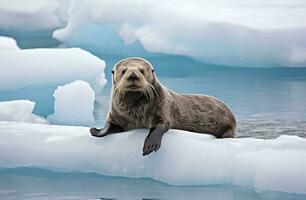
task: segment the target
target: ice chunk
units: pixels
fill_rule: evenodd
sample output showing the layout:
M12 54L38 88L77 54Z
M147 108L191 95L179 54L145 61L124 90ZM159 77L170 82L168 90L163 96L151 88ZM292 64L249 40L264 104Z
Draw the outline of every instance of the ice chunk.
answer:
M31 166L46 167L60 171L72 171L95 172L106 175L132 177L148 177L175 185L200 185L223 184L232 184L251 187L261 190L273 190L306 194L306 139L295 136L282 136L276 139L268 140L250 138L216 139L212 136L177 130L171 130L163 136L161 149L145 157L142 156L142 148L148 130L141 129L110 135L104 138L97 138L90 136L89 128L84 127L62 126L6 122L0 122L0 166Z
M289 3L281 3L277 0L271 0L268 5L264 0L249 3L242 0L233 0L230 4L223 0L218 0L211 2L205 2L197 0L185 1L165 1L159 0L155 1L115 0L111 1L91 0L73 0L69 1L53 0L33 0L29 1L7 0L2 0L0 6L0 29L11 30L55 30L53 36L69 46L77 46L88 49L94 50L99 53L131 55L146 55L146 51L153 52L189 56L201 61L236 66L282 66L286 65L293 66L305 66L306 62L305 55L306 41L304 35L306 35L305 23L306 13L306 3L302 0L296 0ZM250 13L255 13L250 18Z
M45 119L39 116L32 113L34 109L36 103L28 100L16 100L14 101L0 102L0 121L13 121L22 122L41 123L49 123Z
M69 48L67 49L31 49L16 51L0 51L0 91L6 91L15 90L28 87L35 87L51 85L58 85L68 83L74 80L83 80L87 81L91 84L94 91L99 92L106 82L104 78L104 72L105 62L96 57L88 52L78 48Z
M66 22L67 18L67 11L70 1L50 0L33 0L26 2L21 1L17 0L1 0L0 9L0 29L15 30L19 31L22 30L44 30L58 28L64 26Z
M87 82L78 80L63 86L59 86L55 91L53 95L55 98L54 110L54 114L48 116L48 120L53 123L60 124L86 125L93 124L94 120L93 114L95 97L95 93Z
M76 80L83 80L88 82L96 94L98 94L106 83L105 74L104 75L105 62L88 52L78 48L70 48L66 49L35 49L11 51L0 51L0 100L24 99L28 99L36 102L36 113L46 116L53 112L53 97L52 95L57 86L66 84Z
M223 1L205 2L196 0L175 2L175 7L168 1L137 1L133 0L123 1L101 1L97 0L81 1L72 1L68 14L68 22L64 28L59 28L53 32L53 37L71 46L78 46L107 54L111 53L115 54L119 53L124 55L139 54L142 46L142 56L147 51L151 52L190 56L200 61L237 66L281 66L285 65L292 66L305 66L306 62L305 56L306 32L306 22L300 19L306 18L306 3L301 1L298 7L293 7L288 10L288 5L273 1L268 5L261 1L249 3L242 0L236 0L229 4ZM270 12L276 7L278 8L278 12ZM249 13L261 13L250 17ZM298 47L302 51L295 51Z
M0 36L0 50L20 50L19 46L17 44L15 39L10 37Z

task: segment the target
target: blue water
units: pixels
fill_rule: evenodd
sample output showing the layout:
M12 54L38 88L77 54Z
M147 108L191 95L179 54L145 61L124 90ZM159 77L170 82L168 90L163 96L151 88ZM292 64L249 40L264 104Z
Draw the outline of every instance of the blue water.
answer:
M227 104L234 111L239 123L243 121L243 126L238 125L243 134L254 137L254 133L259 134L255 127L260 127L262 131L264 125L269 127L269 132L262 132L263 138L275 137L280 134L280 130L285 130L281 133L304 136L306 131L306 124L302 121L306 121L306 68L278 68L274 66L263 66L263 68L244 68L221 66L198 62L187 57L156 54L146 54L146 58L151 61L160 80L164 85L173 90L182 93L195 93L216 96ZM279 200L290 199L306 199L306 195L291 194L272 191L258 191L254 189L230 185L216 186L193 186L183 187L173 186L150 179L133 179L118 177L109 177L91 173L62 173L36 168L16 168L12 169L0 168L0 199L127 199L182 199L243 200L247 199L256 200L266 200L275 199ZM53 112L53 87L48 88L25 88L20 91L9 92L0 94L0 100L7 100L25 98L38 102L35 112L45 116ZM111 70L115 62L124 57L116 55L110 55L97 51L90 52L106 61L106 76L108 83L101 93L99 101L96 105L95 115L99 125L103 124L108 109L110 90ZM0 34L12 35L16 37L19 45L24 48L41 47L57 47L60 43L50 38L52 32L38 33L16 33L0 30ZM249 124L244 120L256 120Z
M165 199L172 200L198 199L213 200L269 200L274 199L281 200L294 199L299 200L306 199L306 195L293 194L271 191L259 191L249 188L230 185L191 186L173 186L147 178L139 179L133 179L121 177L112 177L100 175L93 173L60 173L45 169L20 167L18 168L0 168L0 199L10 200L17 199L45 200L56 199L105 199L140 200L144 199L151 200L161 200Z

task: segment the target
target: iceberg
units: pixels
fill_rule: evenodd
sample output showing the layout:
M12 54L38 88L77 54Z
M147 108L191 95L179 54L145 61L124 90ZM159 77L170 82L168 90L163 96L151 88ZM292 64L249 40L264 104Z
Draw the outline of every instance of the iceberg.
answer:
M151 56L157 53L188 56L200 61L224 65L257 67L270 66L306 66L306 41L304 35L306 35L306 24L302 19L306 17L305 11L306 3L298 0L292 3L292 7L288 11L288 4L282 4L277 1L273 1L268 5L261 0L251 4L241 0L236 0L229 4L223 1L203 2L197 0L189 1L137 1L133 0L125 1L120 0L114 1L101 1L97 0L85 1L71 1L68 14L66 27L56 29L53 33L53 37L68 46L77 46L103 54L120 54L124 56L132 54L143 55L151 51ZM250 18L248 13L258 13ZM277 6L278 12L274 11Z
M28 99L37 103L34 112L34 113L45 116L53 113L54 102L53 95L54 90L60 85L63 85L71 82L75 80L82 80L88 82L97 96L100 93L106 82L104 71L105 66L105 62L88 52L78 48L69 48L67 49L33 49L10 51L0 51L0 101L3 101L19 99Z
M0 102L0 121L13 121L20 122L39 123L43 123L47 124L49 122L48 121L41 117L37 115L33 114L33 111L36 103L28 100L13 100L15 101L10 101Z
M70 1L50 0L32 0L27 2L23 2L18 0L2 0L0 6L0 29L23 31L36 30L48 30L58 28L64 26L66 22L67 18L67 10L69 6Z
M185 1L153 1L117 0L111 1L89 0L72 0L68 1L52 0L33 0L29 2L22 2L14 0L3 0L0 6L0 30L25 31L42 31L47 30L53 32L53 38L63 42L63 46L80 47L101 54L117 54L121 56L131 55L146 56L153 56L157 53L187 56L203 62L235 66L263 67L286 66L306 66L306 41L304 36L306 32L305 13L306 5L303 0L295 0L289 3L282 3L277 0L270 1L269 5L265 1L247 2L240 0L233 0L230 4L223 0L218 0L211 2L205 2L197 0ZM251 18L249 13L256 13Z
M94 119L93 114L94 109L95 93L87 82L78 80L71 83L67 84L63 86L59 86L55 91L53 95L55 99L54 108L54 114L48 115L48 120L54 124L59 124L82 125L89 125L94 123Z
M20 48L17 44L16 40L13 38L4 36L0 36L0 50L20 50Z
M104 138L97 138L90 136L88 127L74 126L66 126L0 121L0 167L35 166L65 172L77 171L84 172L94 172L104 175L129 177L133 178L148 177L173 185L223 185L230 184L254 188L258 190L268 190L306 194L306 139L295 136L284 135L274 139L237 138L217 139L210 135L193 133L179 130L170 130L164 135L161 148L156 152L144 157L142 153L143 143L148 131L144 129L139 129L111 135Z

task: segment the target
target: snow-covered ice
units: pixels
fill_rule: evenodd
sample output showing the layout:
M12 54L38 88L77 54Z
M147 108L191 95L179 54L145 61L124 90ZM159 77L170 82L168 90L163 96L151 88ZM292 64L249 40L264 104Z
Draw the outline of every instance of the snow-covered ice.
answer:
M95 94L94 92L88 83L84 81L77 80L71 83L61 86L56 89L53 95L55 99L54 108L54 114L48 116L48 120L53 123L58 124L83 125L87 125L95 123L94 122L93 112L94 108Z
M70 1L52 0L36 0L26 1L12 0L1 0L0 7L0 29L17 30L21 31L26 30L26 31L33 30L45 30L57 28L64 26L66 22L67 18L67 10L69 6Z
M95 172L106 175L132 177L148 177L175 185L197 185L230 184L253 187L259 190L271 190L306 194L306 139L295 136L281 136L275 139L267 140L250 138L216 139L212 136L177 130L171 130L164 135L161 148L156 152L143 158L142 153L143 143L148 131L144 129L134 130L127 132L110 135L104 138L95 138L90 136L88 127L62 126L9 122L1 121L0 126L0 166L12 167L19 166L35 166L54 169L58 171L72 171Z
M33 111L36 103L28 100L16 100L14 101L10 101L0 102L0 121L13 121L20 122L41 123L49 123L45 119L37 115L33 114Z
M71 82L75 80L82 80L88 82L96 94L99 93L106 83L105 74L104 75L105 62L97 57L86 51L78 48L69 48L65 49L33 49L10 51L0 51L0 99L1 101L16 99L28 99L36 102L36 113L45 116L52 113L54 100L52 95L54 91L59 85L63 85Z
M304 0L293 0L285 3L278 0L270 0L268 4L263 0L248 2L241 0L235 0L230 3L224 0L206 1L193 0L189 1L175 0L164 1L160 0L153 1L117 0L110 1L92 0L71 0L67 1L53 0L33 0L29 1L7 0L2 0L0 6L0 29L20 31L29 30L54 30L53 36L68 46L77 46L106 53L132 54L147 53L144 51L189 56L202 61L228 65L245 66L274 66L278 65L305 66L306 62L306 41L304 36L306 32L305 14L306 4Z
M13 38L4 36L0 36L0 50L20 50L20 48L17 44L16 40Z
M86 51L78 48L70 48L66 49L32 49L12 51L0 51L0 91L6 91L15 90L28 87L34 87L65 84L75 80L84 80L90 83L95 92L99 92L106 82L104 75L105 62Z
M108 1L91 0L85 1L72 1L68 14L68 22L64 28L59 28L53 32L53 37L69 45L78 46L105 53L139 54L139 50L160 53L189 56L202 61L227 65L240 66L275 66L279 65L298 66L305 66L306 58L306 41L304 36L306 32L305 13L306 5L303 0L295 0L290 2L290 6L286 3L281 3L277 0L270 1L268 5L264 0L253 2L246 2L242 0L236 0L229 3L223 0L218 0L210 2L196 0L188 1L138 1L132 0L124 1L120 0Z

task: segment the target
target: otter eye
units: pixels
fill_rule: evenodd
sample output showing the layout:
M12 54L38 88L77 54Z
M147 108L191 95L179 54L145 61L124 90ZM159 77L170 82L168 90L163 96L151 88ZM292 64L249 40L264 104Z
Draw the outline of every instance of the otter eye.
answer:
M143 75L144 73L144 69L140 69L140 71Z
M122 70L122 75L124 75L126 71L126 69Z

